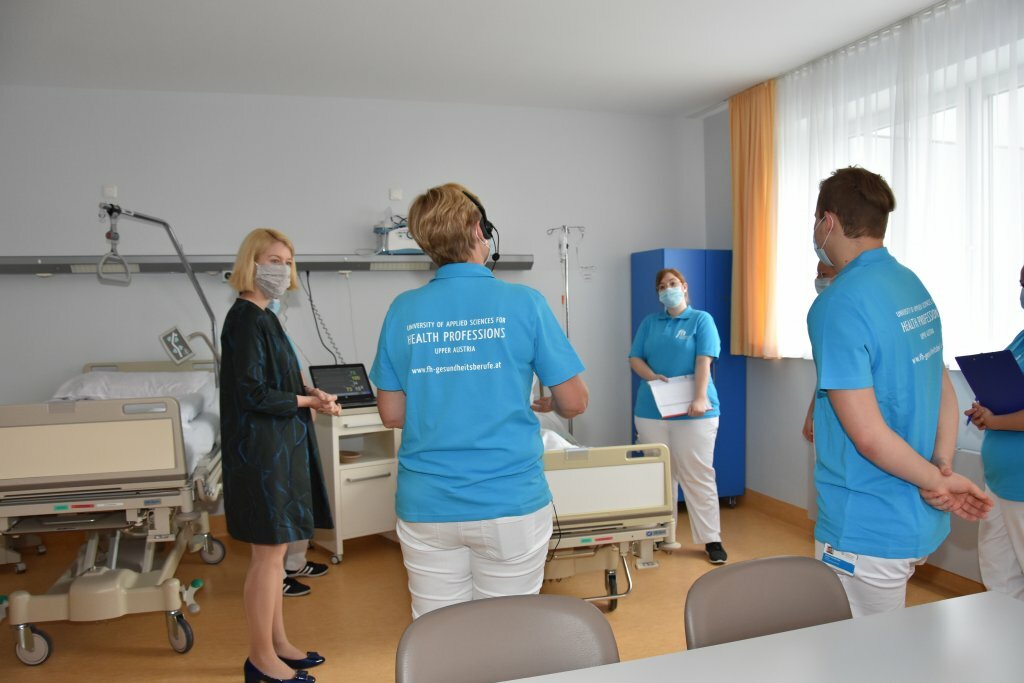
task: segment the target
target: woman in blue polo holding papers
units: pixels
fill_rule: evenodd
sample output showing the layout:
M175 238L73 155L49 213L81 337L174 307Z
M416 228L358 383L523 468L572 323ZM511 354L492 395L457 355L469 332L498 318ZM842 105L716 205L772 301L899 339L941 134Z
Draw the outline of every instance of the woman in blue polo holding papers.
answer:
M497 280L484 264L489 254L488 239L494 229L478 200L460 185L449 184L431 189L414 200L409 213L409 232L439 268L430 283L397 296L385 317L370 378L378 389L378 408L384 425L403 428L396 494L397 529L407 570L414 618L444 606L480 598L537 593L542 585L546 552L552 531L553 505L543 466L543 447L536 410L571 418L585 411L589 395L580 374L584 368L541 294L530 288ZM531 404L530 395L534 373L552 394Z
M998 415L976 401L966 414L978 428L985 431L981 452L988 494L995 503L987 518L981 521L979 527L979 556L982 579L988 590L1004 593L1024 601L1024 410ZM1024 330L1022 330L1008 347L1020 367L1024 372ZM1020 303L1024 309L1024 267L1020 274Z
M639 442L667 444L671 454L673 479L681 485L686 503L693 542L704 545L709 561L714 564L726 563L727 554L721 542L719 502L713 459L720 414L718 396L710 371L712 360L720 355L721 341L711 314L688 307L688 286L683 275L675 269L667 268L657 272L655 282L659 300L665 307L665 312L647 316L639 325L630 353L630 367L642 379L634 412ZM693 376L693 400L685 413L661 415L649 382L666 382L680 376Z

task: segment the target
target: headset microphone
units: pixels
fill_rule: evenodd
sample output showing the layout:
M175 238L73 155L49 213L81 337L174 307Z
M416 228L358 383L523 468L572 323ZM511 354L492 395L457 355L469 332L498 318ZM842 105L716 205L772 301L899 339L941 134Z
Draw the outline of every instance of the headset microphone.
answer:
M467 191L463 190L463 194L475 205L481 215L480 220L481 231L485 239L495 241L495 250L491 257L492 260L495 264L500 258L500 236L495 225L487 218L486 211L478 199Z

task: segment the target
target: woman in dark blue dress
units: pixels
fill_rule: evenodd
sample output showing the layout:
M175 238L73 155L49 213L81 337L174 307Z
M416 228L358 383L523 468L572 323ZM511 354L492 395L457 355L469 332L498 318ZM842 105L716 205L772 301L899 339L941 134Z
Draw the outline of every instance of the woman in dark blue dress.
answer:
M222 332L222 360L220 390L224 500L228 531L233 538L252 544L252 554L243 593L249 636L249 655L244 668L246 683L316 680L303 670L325 661L318 653L302 651L290 643L284 629L281 586L285 553L289 542L312 538L314 528L331 528L332 524L312 422L315 411L336 415L341 413L334 396L303 386L298 361L276 316L266 308L270 301L297 287L293 245L284 234L268 229L256 229L242 242L229 283L240 295L226 316Z

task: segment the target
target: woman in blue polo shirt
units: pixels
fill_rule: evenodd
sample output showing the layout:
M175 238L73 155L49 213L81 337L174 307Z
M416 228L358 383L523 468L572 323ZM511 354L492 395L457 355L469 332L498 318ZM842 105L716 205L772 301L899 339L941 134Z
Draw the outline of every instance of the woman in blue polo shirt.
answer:
M965 413L979 429L985 430L982 446L982 458L988 493L995 503L987 518L981 521L979 527L979 556L982 579L987 589L1007 594L1024 601L1024 410L997 416L977 402ZM1008 347L1024 372L1024 330L1022 330ZM1024 267L1020 274L1020 302L1024 309Z
M485 267L493 228L478 200L460 185L449 184L431 189L414 200L409 213L410 233L439 268L427 285L397 296L383 323L370 380L378 387L378 408L385 426L402 428L396 496L397 529L408 574L414 619L436 608L474 599L539 592L552 528L551 494L543 470L543 446L535 411L553 410L567 419L583 413L588 400L587 389L579 375L584 369L542 295L528 287L501 282ZM530 405L533 374L551 390L551 395Z
M648 315L639 325L630 353L630 367L644 382L640 384L634 414L638 438L643 443L666 443L671 453L673 477L682 487L689 518L693 543L704 544L709 562L722 565L728 558L721 541L718 494L713 459L720 414L717 391L710 375L711 361L719 356L721 344L719 335L711 314L688 307L688 285L680 271L669 268L658 271L655 281L658 298L665 308L664 313ZM667 381L670 377L693 375L695 383L694 398L687 414L663 418L655 403L648 381Z

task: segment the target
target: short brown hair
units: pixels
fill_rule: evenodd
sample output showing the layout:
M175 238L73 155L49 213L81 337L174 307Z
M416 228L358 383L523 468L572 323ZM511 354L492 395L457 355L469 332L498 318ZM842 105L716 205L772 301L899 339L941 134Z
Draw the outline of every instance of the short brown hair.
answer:
M896 201L891 189L882 176L856 166L850 166L835 171L820 183L816 211L818 219L827 210L839 217L845 237L852 238L866 236L880 239L885 237L888 215L896 208Z
M476 238L471 228L482 219L480 211L467 194L471 194L461 184L448 183L431 189L415 198L409 210L409 233L438 267L448 264L466 261L475 246Z
M298 287L297 273L294 258L295 252L292 242L284 233L270 228L257 228L249 233L243 241L238 251L228 283L232 288L241 293L255 290L255 262L273 243L279 242L285 245L291 253L293 258L290 282L288 289L292 290Z

